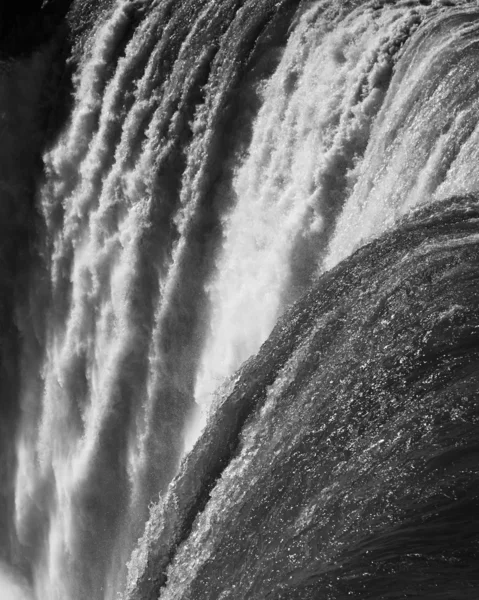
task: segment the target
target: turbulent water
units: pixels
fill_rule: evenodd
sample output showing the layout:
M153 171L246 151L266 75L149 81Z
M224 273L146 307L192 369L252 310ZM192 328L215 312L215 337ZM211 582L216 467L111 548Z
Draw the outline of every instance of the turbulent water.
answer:
M0 288L0 475L0 599L57 600L249 599L318 600L408 598L478 600L479 584L479 5L475 2L339 2L331 0L166 0L135 2L117 1L97 6L77 0L42 38L20 51L0 27L5 43L0 48L0 191L1 195Z

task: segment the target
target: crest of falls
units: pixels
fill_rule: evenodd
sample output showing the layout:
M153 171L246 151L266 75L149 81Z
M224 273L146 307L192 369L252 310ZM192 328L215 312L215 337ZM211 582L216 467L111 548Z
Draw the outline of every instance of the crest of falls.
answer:
M76 0L49 40L13 57L0 53L0 180L2 235L0 249L1 391L0 597L45 600L249 599L436 598L473 599L478 593L479 530L477 526L479 422L477 364L479 228L479 9L476 2L338 2L330 0L167 0L102 2L101 8Z

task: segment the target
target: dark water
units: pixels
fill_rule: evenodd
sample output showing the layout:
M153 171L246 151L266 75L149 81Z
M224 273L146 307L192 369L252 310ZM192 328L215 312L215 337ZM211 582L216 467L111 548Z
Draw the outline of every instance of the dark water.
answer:
M161 507L153 509L151 523L132 565L139 565L140 585L128 598L156 598L161 585L167 581L160 598L476 598L479 588L478 485L478 324L479 203L475 197L455 199L419 212L388 235L367 246L327 274L281 319L256 357L244 366L191 454L187 456Z
M75 3L49 20L51 30L19 49L5 36L0 65L0 191L2 195L1 298L1 440L0 597L42 600L199 599L479 598L478 357L479 131L478 127L479 13L475 2L365 3L164 0L160 2Z

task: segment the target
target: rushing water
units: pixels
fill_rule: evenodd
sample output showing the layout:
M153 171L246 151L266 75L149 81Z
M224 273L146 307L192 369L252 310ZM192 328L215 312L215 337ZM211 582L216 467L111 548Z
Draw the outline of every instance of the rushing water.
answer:
M0 62L0 191L2 195L1 300L1 441L0 593L39 600L202 599L476 598L479 592L478 481L478 315L479 7L475 2L354 2L271 0L174 0L127 2L119 0L98 15L80 41L66 52L63 30L28 54Z

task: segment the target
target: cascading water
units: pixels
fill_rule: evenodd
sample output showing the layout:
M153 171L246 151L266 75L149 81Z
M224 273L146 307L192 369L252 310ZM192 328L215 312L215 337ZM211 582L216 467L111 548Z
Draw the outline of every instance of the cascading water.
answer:
M197 388L197 402L209 401L217 385L236 370L266 339L284 306L300 295L310 284L321 261L335 222L350 191L350 172L362 157L367 144L371 125L383 101L397 56L404 42L421 20L416 10L386 10L375 15L369 10L356 12L343 20L325 16L321 5L307 12L300 20L290 38L279 66L263 91L264 103L255 122L253 138L246 158L239 168L234 183L236 202L233 211L224 217L224 243L217 260L216 276L209 286L212 313L209 338L203 353Z
M478 103L477 88L474 74L478 66L477 45L477 8L440 13L427 21L427 25L420 30L408 46L393 79L388 99L375 122L367 154L357 169L355 185L338 222L326 264L330 267L349 254L363 241L381 233L393 224L397 217L418 205L446 198L455 194L474 192L479 188L478 176L474 167L476 161L478 133L477 113Z
M0 588L38 600L112 600L122 593L139 600L156 597L167 580L162 598L265 598L265 589L250 580L229 589L196 583L219 544L214 528L230 511L228 502L242 503L247 494L237 482L254 475L261 430L273 446L264 453L275 464L274 408L305 364L319 335L342 328L348 311L318 321L294 348L277 333L269 347L274 374L249 357L258 352L282 314L330 270L360 247L393 227L416 206L433 206L454 195L476 192L479 13L475 3L354 3L236 0L170 0L143 2L116 1L87 38L74 75L71 115L50 144L42 141L36 108L56 49L52 43L0 73L5 82L0 101L11 135L23 140L18 156L0 150L2 207L9 216L15 204L28 205L35 184L35 215L16 216L28 224L29 266L19 290L8 286L18 267L3 249L2 286L8 287L17 332L19 384L8 398L16 425L12 444L0 449L12 466L5 500L12 517L0 530L3 558L22 573L18 583L0 571ZM267 399L256 415L252 406L262 394L254 387L264 374ZM9 89L20 89L23 114L12 104ZM29 167L33 173L31 188L18 188ZM317 509L312 504L296 520L307 523ZM344 360L333 352L332 374ZM18 239L17 229L5 233L4 240ZM267 592L283 598L272 583ZM24 90L24 71L33 80ZM43 143L43 176L38 167ZM299 424L289 415L292 433Z

